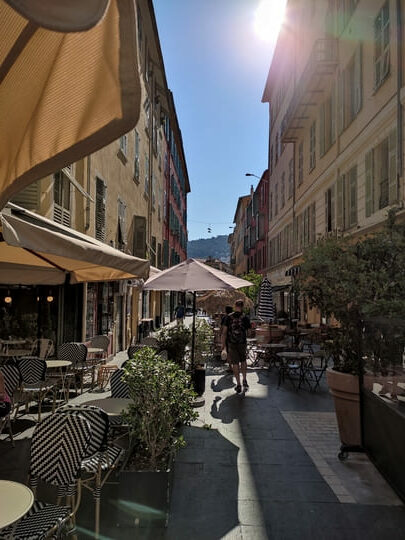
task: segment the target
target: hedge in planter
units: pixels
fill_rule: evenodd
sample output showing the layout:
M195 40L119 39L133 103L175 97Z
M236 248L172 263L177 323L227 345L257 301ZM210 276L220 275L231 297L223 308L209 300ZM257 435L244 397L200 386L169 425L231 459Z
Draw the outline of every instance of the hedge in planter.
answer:
M190 388L190 378L179 366L172 362L160 359L155 350L145 346L134 354L134 360L126 365L124 378L129 386L131 402L125 418L129 425L131 442L130 449L135 451L135 467L141 469L156 470L167 467L169 457L174 454L177 449L184 446L185 442L179 431L179 426L188 424L198 416L192 406L195 395Z

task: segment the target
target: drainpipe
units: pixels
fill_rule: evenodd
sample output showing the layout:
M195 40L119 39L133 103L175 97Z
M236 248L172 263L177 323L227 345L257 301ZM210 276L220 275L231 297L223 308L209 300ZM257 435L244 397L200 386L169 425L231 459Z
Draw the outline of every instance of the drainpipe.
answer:
M397 173L398 193L402 199L404 196L404 191L400 192L401 185L400 184L403 174L403 159L402 155L403 141L402 114L401 94L403 74L403 57L402 48L403 44L402 27L402 19L401 0L396 0L397 22Z
M90 201L87 197L86 199L85 216L85 229L86 233L89 230L90 226ZM87 155L87 193L90 194L91 182L91 155Z

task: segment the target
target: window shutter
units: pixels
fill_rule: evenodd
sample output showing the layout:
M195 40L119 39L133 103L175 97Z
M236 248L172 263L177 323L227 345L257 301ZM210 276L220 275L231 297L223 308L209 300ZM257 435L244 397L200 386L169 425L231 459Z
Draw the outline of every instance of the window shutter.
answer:
M320 156L323 156L325 153L325 103L323 103L320 108L320 127L319 132L320 130L319 138L320 136Z
M336 139L336 84L333 84L331 92L330 111L330 127L331 145L335 143Z
M316 242L316 204L315 202L311 204L310 209L310 236L309 240L311 244Z
M32 210L34 211L38 210L39 191L38 187L39 187L38 181L33 183L18 193L13 197L12 202L28 210Z
M389 138L389 204L392 204L398 200L398 194L397 171L397 151L396 153L397 146L396 129L390 133Z
M146 255L146 218L143 216L134 216L134 239L133 252L134 256L145 259Z
M345 91L344 93L345 88L344 81L344 72L341 72L338 77L338 127L339 133L342 133L345 127L345 106L344 97Z
M360 112L362 105L362 46L360 43L355 52L354 63L354 112L356 116Z
M106 219L105 215L106 195L106 186L101 178L96 178L96 199L95 210L96 214L95 219L96 239L101 241L105 241L105 225Z
M342 232L344 229L344 174L337 179L337 226Z
M332 231L334 231L336 227L335 210L335 185L333 185L330 189L330 203L331 221L331 225Z
M365 177L365 181L366 217L369 217L374 211L374 187L373 154L373 150L366 153L365 160L365 170L366 168Z
M354 226L357 222L357 165L350 170L349 176L349 198L348 196L349 202L349 226Z

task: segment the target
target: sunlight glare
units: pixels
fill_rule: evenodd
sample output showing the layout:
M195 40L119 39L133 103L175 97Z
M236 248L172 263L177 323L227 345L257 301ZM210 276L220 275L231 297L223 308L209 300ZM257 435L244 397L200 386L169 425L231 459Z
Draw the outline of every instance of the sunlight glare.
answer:
M262 0L256 10L254 20L254 26L257 36L266 41L271 41L275 42L276 40L284 19L286 0Z

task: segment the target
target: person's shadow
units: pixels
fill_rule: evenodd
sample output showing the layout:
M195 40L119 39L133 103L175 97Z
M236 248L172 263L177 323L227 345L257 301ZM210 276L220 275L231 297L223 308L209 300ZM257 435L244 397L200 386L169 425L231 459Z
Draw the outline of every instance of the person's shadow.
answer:
M234 386L233 379L233 375L230 373L225 373L223 376L216 380L212 380L211 383L211 389L215 392L220 392L223 390L231 388Z
M211 414L213 418L220 419L222 423L226 424L230 424L236 419L240 417L240 411L241 405L244 399L244 393L240 394L235 393L223 399L219 396L215 397L211 406Z

